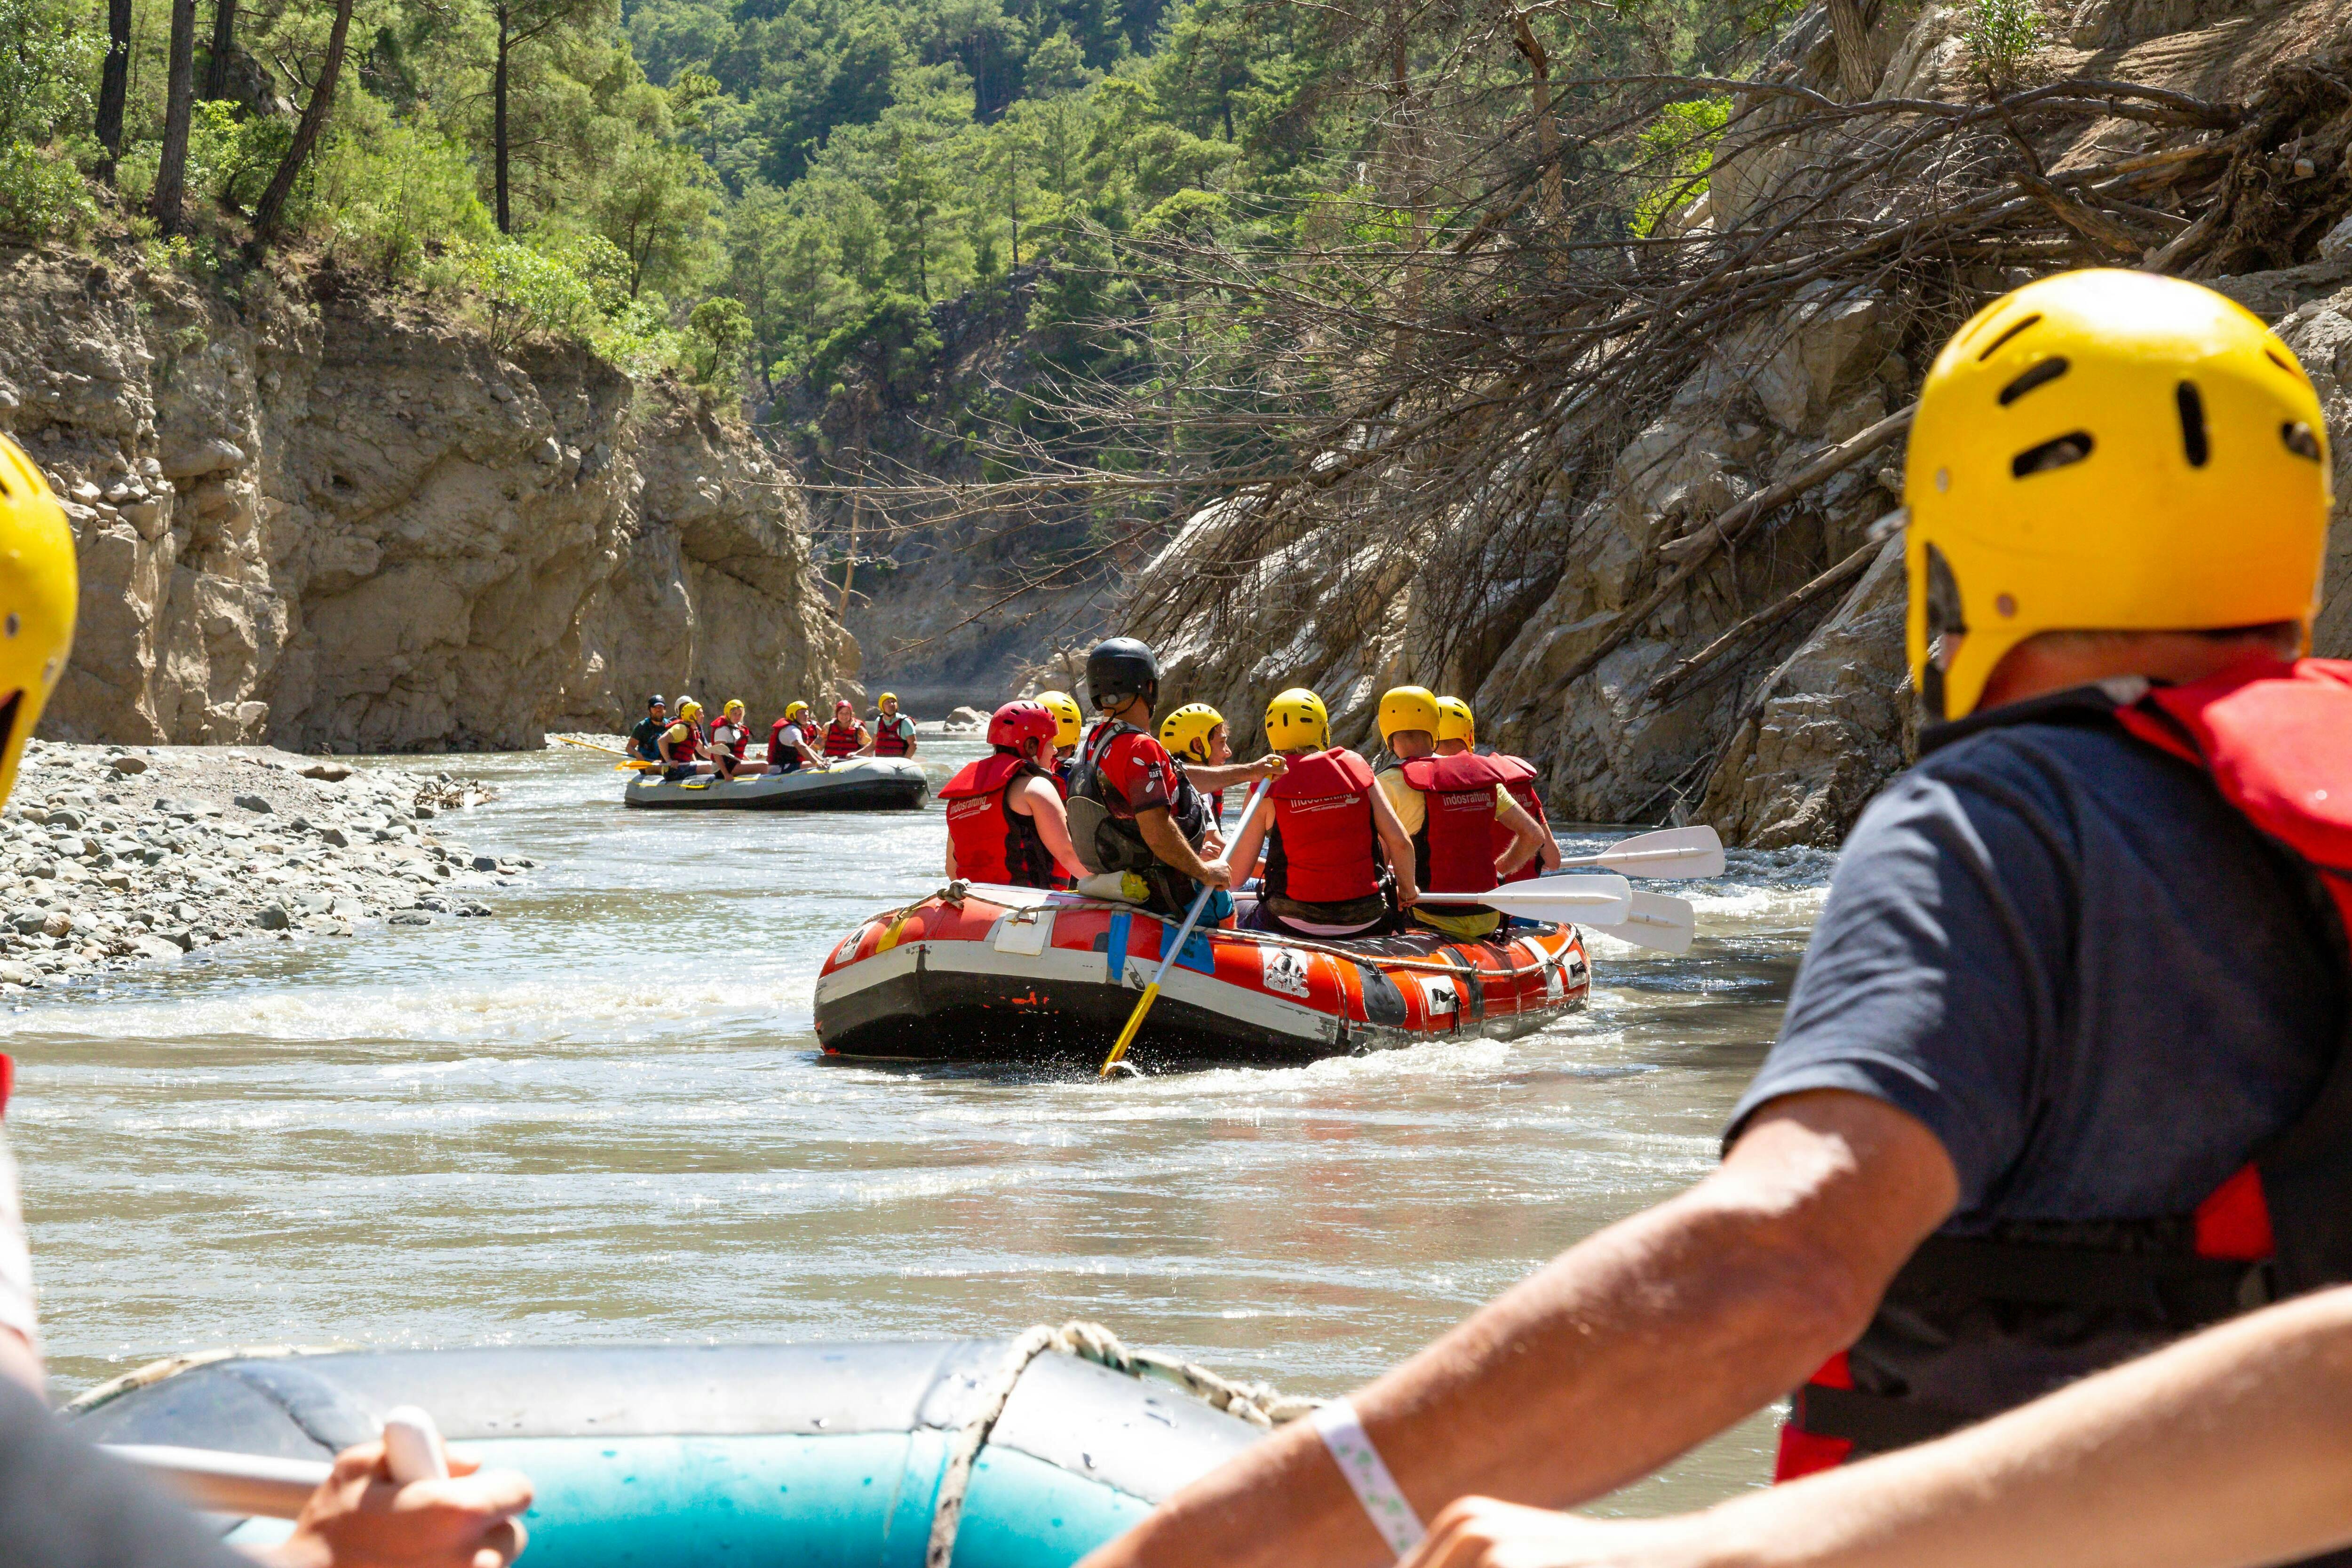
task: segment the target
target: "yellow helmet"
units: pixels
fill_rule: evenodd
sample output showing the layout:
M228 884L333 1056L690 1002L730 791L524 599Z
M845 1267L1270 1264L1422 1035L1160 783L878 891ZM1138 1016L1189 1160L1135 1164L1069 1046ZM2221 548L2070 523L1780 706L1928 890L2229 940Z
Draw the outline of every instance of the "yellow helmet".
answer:
M1958 719L1976 710L1993 668L2012 647L2044 630L2212 630L2311 618L2316 608L2332 493L2319 399L2289 350L2260 320L2224 297L2189 282L2132 271L2090 269L2048 278L2018 289L1979 311L1945 347L1927 374L1910 435L1906 472L1909 667L1932 718Z
M1474 713L1469 704L1457 696L1440 696L1437 700L1439 717L1434 737L1437 741L1459 741L1475 745L1475 739Z
M1392 734L1404 731L1424 731L1435 738L1441 717L1437 698L1425 687L1405 686L1391 689L1381 700L1378 713L1378 726L1384 745Z
M1058 751L1069 752L1076 748L1082 738L1084 715L1073 697L1064 691L1049 690L1039 693L1035 700L1054 715L1059 726L1055 741Z
M0 799L12 790L25 747L65 669L74 634L78 605L78 576L74 541L68 523L40 470L5 436L0 436Z
M683 697L677 710L681 721L689 721L699 716L703 710L699 703L689 697Z
M724 704L723 714L730 716L745 711L745 704L740 700L730 700Z
M1268 704L1265 718L1265 729L1270 746L1277 752L1326 749L1329 744L1329 721L1326 705L1315 692L1301 687L1280 691Z
M1203 703L1189 703L1170 713L1160 726L1159 738L1161 744L1171 754L1202 762L1208 761L1208 739L1212 732L1226 721L1218 710Z
M896 703L898 700L894 692L883 691L877 699L877 703Z

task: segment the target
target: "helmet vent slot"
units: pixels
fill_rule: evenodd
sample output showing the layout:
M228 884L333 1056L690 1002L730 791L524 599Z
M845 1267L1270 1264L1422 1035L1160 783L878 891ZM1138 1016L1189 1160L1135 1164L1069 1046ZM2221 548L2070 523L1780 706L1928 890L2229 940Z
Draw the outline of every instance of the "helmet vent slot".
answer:
M2007 384L1997 396L2000 405L2006 407L2027 394L2065 374L2070 367L2070 362L2064 356L2054 356L2038 363Z
M2309 425L2299 421L2290 421L2282 425L2281 433L2283 441L2287 449L2298 456L2315 462L2323 461L2323 452L2318 437Z
M2210 456L2201 395L2192 382L2183 381L2177 385L2176 399L2180 421L2185 455L2191 467L2202 468Z
M2011 464L2013 477L2019 479L2053 470L2083 461L2090 456L2095 445L2093 437L2086 431L2076 431L2041 444L2017 455Z
M2037 312L2026 317L1999 335L1977 356L1979 363L1988 359L1997 351L2020 334L2041 321L2043 316Z
M2297 374L2295 367L2284 358L2274 350L2265 348L2264 353L2266 357L2284 371L2287 371L2291 375Z

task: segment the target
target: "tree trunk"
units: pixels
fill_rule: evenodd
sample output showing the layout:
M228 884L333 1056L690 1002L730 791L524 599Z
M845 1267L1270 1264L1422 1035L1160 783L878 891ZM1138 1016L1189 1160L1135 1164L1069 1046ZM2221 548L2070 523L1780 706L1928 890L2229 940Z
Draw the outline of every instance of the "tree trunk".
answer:
M509 96L510 44L509 12L502 5L497 11L498 37L493 88L494 107L493 115L495 210L497 226L501 234L511 233L509 184Z
M256 209L254 224L257 242L266 244L275 237L294 184L323 129L337 89L354 0L339 0L326 57L319 79L297 125L292 142Z
M1540 213L1549 227L1557 229L1565 218L1557 125L1551 112L1549 53L1533 33L1525 12L1514 6L1510 15L1515 27L1515 44L1531 70L1530 106L1536 131L1538 154L1541 166L1538 182Z
M171 237L180 226L193 99L193 60L195 0L173 0L170 37L165 128L155 184L150 199L150 211L163 235Z
M131 0L108 0L109 47L103 61L95 126L97 138L107 151L102 174L110 181L121 153L131 53Z
M850 603L862 510L862 495L853 491L851 520L838 618L845 625Z
M215 0L213 34L202 96L205 100L215 101L226 98L227 89L227 64L229 55L234 47L236 0Z
M1835 40L1837 62L1841 89L1847 102L1861 102L1869 100L1874 86L1863 0L1827 0L1827 7Z

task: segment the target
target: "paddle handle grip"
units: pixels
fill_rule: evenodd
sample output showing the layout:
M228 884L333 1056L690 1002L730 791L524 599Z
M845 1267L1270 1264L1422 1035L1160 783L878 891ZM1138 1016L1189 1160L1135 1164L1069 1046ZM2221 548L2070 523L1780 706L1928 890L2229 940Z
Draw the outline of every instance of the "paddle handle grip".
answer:
M164 1481L196 1509L217 1513L284 1519L296 1519L317 1488L328 1479L332 1467L326 1461L281 1458L173 1446L114 1444L104 1450Z
M402 1405L386 1414L383 1424L387 1466L394 1482L403 1485L420 1480L446 1479L449 1474L446 1452L436 1426L429 1413L415 1405Z

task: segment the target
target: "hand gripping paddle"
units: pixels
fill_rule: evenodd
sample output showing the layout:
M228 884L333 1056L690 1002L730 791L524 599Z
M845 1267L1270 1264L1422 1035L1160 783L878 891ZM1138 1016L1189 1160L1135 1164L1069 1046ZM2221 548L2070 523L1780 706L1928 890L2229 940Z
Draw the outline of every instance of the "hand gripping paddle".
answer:
M331 1478L331 1465L325 1461L293 1459L173 1446L109 1445L106 1451L169 1483L194 1506L212 1512L253 1517L296 1519L318 1488ZM383 1425L387 1468L395 1484L448 1478L446 1457L432 1416L416 1406L399 1406L386 1415Z

